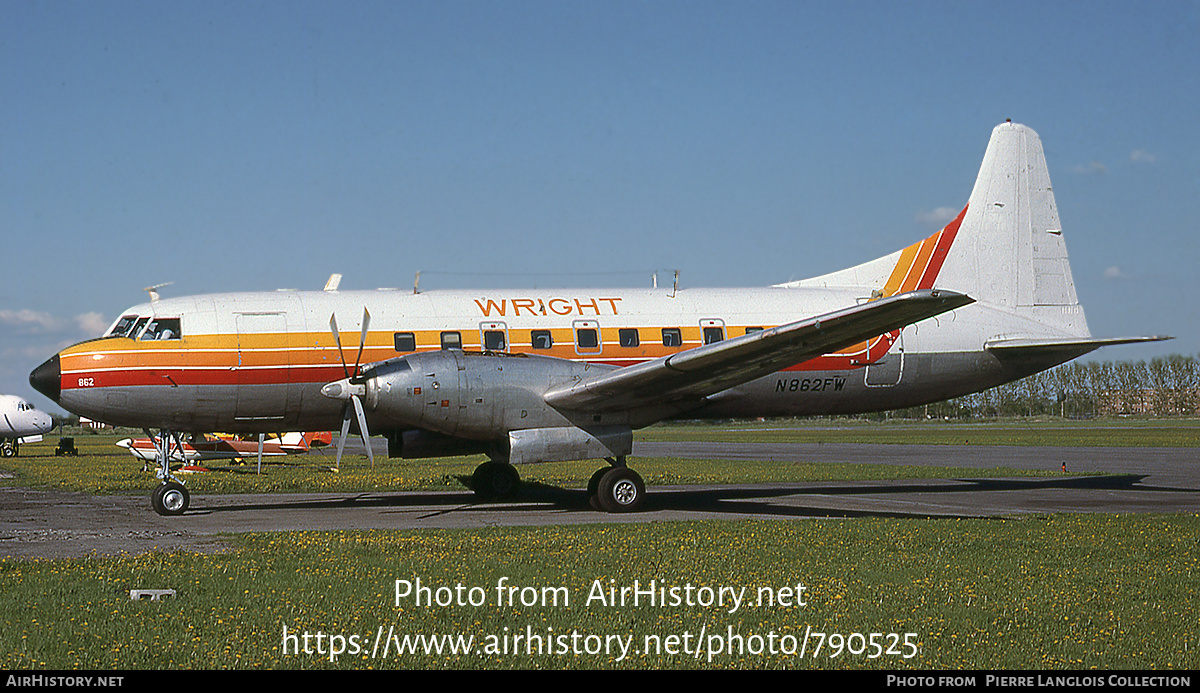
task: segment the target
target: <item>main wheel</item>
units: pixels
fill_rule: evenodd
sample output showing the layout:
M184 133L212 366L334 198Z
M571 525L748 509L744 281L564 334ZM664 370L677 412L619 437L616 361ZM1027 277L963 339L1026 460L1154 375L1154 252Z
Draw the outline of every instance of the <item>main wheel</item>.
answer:
M506 498L515 495L520 484L519 473L512 465L504 462L489 461L478 466L472 476L472 488L479 499L483 501Z
M183 514L188 508L190 501L190 496L186 488L178 482L170 481L159 486L152 495L152 506L157 514L167 516L174 516Z
M5 458L17 456L19 449L19 442L15 439L5 439L0 445L0 453Z
M641 509L646 494L644 482L636 472L626 467L614 467L606 472L601 478L596 496L597 503L602 510L613 513L622 513L637 512Z
M611 471L612 467L602 467L592 474L589 480L587 489L588 497L588 503L593 510L600 511L604 511L600 505L598 497L600 482L604 475Z

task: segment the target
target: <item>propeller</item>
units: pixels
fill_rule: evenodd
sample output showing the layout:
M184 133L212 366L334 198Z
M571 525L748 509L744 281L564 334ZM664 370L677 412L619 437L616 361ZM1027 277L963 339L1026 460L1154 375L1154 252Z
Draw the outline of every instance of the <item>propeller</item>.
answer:
M344 400L341 433L338 441L335 468L339 468L346 438L348 437L352 413L356 417L367 454L373 467L374 463L373 452L370 444L368 427L361 399L366 393L364 382L354 382L359 374L359 367L369 329L370 315L368 310L364 307L360 342L353 370L348 368L341 342L335 315L331 315L330 326L342 363L345 380L326 384L321 391L327 397Z

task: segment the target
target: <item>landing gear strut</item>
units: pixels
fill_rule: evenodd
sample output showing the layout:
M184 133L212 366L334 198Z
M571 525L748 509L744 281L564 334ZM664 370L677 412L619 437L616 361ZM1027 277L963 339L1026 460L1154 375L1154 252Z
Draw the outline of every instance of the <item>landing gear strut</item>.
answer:
M147 430L146 432L155 443L159 467L155 475L164 482L152 494L152 507L157 514L167 516L181 515L187 510L190 503L190 495L181 480L172 475L170 469L170 456L172 441L182 454L183 445L172 431L162 430L157 439Z
M646 492L644 482L638 473L626 466L626 458L621 456L616 458L607 458L611 466L597 470L589 481L588 488L589 504L595 509L612 513L627 513L640 511L644 502Z

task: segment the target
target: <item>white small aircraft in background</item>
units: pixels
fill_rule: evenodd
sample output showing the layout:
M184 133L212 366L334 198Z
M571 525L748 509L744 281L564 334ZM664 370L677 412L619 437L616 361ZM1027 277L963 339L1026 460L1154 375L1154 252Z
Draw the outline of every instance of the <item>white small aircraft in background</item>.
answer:
M197 431L244 433L342 428L337 455L355 422L371 455L367 433L387 436L389 457L414 458L483 453L491 459L477 467L471 485L481 498L508 495L519 484L515 464L586 459L606 459L587 484L590 503L611 513L640 510L646 491L640 475L627 466L635 430L669 418L722 418L848 414L911 407L981 391L1055 366L1106 345L1156 340L1162 337L1094 338L1076 294L1040 138L1026 126L1007 122L995 127L967 205L942 231L886 256L817 278L749 289L598 289L401 292L393 290L339 292L334 280L323 291L235 293L151 300L126 310L103 337L66 348L30 373L31 386L70 411L108 423L162 431L162 440ZM160 485L151 502L157 513L176 516L188 509L189 492L169 471L169 444L159 449ZM359 321L357 356L349 359L335 316Z
M0 395L0 454L4 457L18 456L20 444L41 442L42 435L50 431L53 425L50 415L37 409L20 398L12 395Z

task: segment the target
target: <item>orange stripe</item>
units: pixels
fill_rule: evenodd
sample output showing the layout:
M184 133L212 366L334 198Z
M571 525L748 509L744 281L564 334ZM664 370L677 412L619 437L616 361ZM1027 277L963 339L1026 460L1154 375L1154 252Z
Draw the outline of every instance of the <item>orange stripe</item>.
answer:
M891 275L885 285L883 294L884 298L894 295L900 287L904 279L909 272L921 243L917 243L910 246L901 251L901 256Z
M926 267L936 245L937 238L941 235L941 231L928 238L920 244L920 249L911 269L903 284L901 291L906 292L913 291L916 287Z

